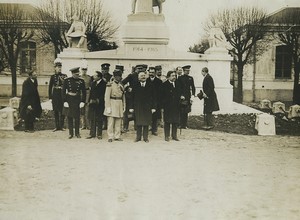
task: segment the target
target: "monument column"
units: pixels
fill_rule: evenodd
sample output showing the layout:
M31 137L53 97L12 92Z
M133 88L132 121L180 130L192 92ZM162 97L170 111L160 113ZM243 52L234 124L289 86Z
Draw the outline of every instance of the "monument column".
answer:
M137 0L136 11L135 13L152 13L152 0Z

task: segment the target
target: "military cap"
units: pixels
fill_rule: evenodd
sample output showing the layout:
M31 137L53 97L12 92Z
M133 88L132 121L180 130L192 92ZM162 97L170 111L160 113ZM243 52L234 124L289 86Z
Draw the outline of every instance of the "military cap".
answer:
M80 67L73 67L75 68L71 68L70 70L72 74L75 73L79 73L79 71Z
M145 70L148 68L148 65L144 64L142 65Z
M151 70L155 70L155 67L150 67L149 66L148 71Z
M139 64L134 67L137 69L143 69L145 64Z
M116 76L114 77L118 76L122 76L122 74L121 70L117 69L116 68L113 72L113 76Z
M109 63L103 63L101 66L102 69L109 69L110 65Z
M186 65L182 67L183 71L185 69L190 69L191 67L191 65Z
M161 70L162 69L161 65L156 65L158 66L155 66L156 71L157 70Z
M54 61L54 66L62 66L62 60L60 58L56 58Z
M118 69L122 71L123 73L124 69L124 66L120 65L116 65L115 69Z

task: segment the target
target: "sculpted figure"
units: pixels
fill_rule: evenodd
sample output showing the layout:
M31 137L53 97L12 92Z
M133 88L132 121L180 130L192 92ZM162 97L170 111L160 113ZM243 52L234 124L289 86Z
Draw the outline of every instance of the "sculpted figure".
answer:
M216 25L209 30L209 37L208 35L209 45L211 47L226 47L226 38L220 27L221 27L221 23L217 23Z
M86 32L86 28L85 24L81 21L80 21L78 16L76 15L72 16L73 22L71 26L66 35L68 39L69 47L72 47L73 38L81 38L76 46L78 48L80 48L81 47L86 37L85 32Z
M132 0L132 14L136 13L136 5L138 1L152 1L152 7L156 7L156 5L159 9L159 14L163 13L162 12L162 3L166 1L164 0ZM152 10L153 12L153 9Z

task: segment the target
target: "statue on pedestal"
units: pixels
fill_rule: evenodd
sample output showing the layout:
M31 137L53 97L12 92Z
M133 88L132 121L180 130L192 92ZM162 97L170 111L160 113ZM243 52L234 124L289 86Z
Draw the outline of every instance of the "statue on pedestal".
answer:
M220 27L221 27L221 23L216 23L215 26L210 29L208 34L210 35L208 36L209 44L210 48L215 47L220 47L225 48L227 44L225 35L224 34Z
M132 14L133 14L137 13L136 8L137 2L140 2L138 3L143 2L150 3L152 1L152 7L154 7L158 6L159 10L159 14L162 14L162 3L166 1L165 0L132 0ZM153 8L152 8L146 11L152 11L153 13Z
M81 21L80 21L78 16L76 15L72 16L73 22L71 26L66 35L68 39L69 47L74 47L72 43L76 41L74 40L79 38L79 40L76 46L76 48L81 48L86 38L85 31L86 33L86 28L85 24Z

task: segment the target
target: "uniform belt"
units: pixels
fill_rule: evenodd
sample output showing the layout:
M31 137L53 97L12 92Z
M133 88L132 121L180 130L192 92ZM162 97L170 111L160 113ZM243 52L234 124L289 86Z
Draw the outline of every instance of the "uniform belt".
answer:
M54 89L62 89L62 87L60 86L54 86Z
M75 96L80 95L78 93L68 92L67 94L71 96Z
M110 97L110 99L118 100L122 100L122 97Z

